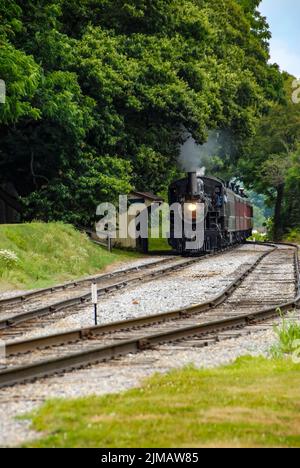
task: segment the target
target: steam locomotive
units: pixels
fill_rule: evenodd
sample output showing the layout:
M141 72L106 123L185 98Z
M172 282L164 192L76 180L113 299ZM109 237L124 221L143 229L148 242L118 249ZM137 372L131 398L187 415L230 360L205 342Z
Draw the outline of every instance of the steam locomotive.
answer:
M206 177L198 172L189 172L185 178L172 183L169 189L169 205L176 204L182 208L182 216L183 222L187 206L188 212L192 212L191 223L196 223L196 214L197 206L202 206L203 218L202 227L203 231L200 243L191 250L187 247L192 240L190 234L183 229L181 237L179 239L176 230L174 213L171 213L170 222L170 232L169 243L173 249L182 254L197 254L215 251L235 244L242 243L252 234L253 224L253 207L242 189L236 184L226 183L219 179L214 177Z

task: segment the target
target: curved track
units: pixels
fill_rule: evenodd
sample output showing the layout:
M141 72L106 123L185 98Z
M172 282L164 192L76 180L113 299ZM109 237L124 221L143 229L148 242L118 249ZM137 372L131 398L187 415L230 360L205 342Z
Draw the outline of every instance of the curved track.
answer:
M0 338L11 337L16 332L4 331L14 327L18 327L17 335L22 334L25 329L32 327L32 321L50 315L54 315L63 311L67 314L72 312L73 307L91 301L91 284L95 282L98 284L98 295L102 296L111 292L123 289L138 283L150 281L161 276L175 272L188 267L195 263L207 258L207 255L200 258L186 259L173 257L137 267L132 268L105 275L91 277L75 283L69 283L48 289L31 292L23 296L18 296L0 301L0 330L4 330L0 333ZM24 325L27 321L29 325ZM40 326L44 325L43 321Z
M279 246L265 253L220 295L208 303L201 304L186 309L148 317L81 330L74 330L66 333L19 342L8 343L6 367L0 374L0 387L78 368L112 358L146 349L161 344L194 337L201 340L210 334L229 329L240 327L276 316L278 307L285 311L295 307L300 301L299 294L299 268L298 251L293 246Z
M223 255L224 252L230 252L233 248L227 249L196 258L183 259L182 257L172 257L138 267L131 268L106 275L88 278L78 283L78 287L73 286L70 290L61 285L54 290L50 289L45 290L44 296L40 296L41 291L33 292L24 298L24 302L20 304L13 302L5 306L6 300L0 309L0 339L5 340L18 339L28 332L42 330L52 326L52 324L71 315L76 315L91 299L90 285L97 278L99 297L125 289L135 285L148 282L184 269L209 258Z

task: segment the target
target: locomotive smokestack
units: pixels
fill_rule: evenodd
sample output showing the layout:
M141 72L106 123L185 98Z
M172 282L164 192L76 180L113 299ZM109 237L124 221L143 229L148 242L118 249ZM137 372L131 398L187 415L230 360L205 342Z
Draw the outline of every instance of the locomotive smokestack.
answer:
M189 172L188 175L188 191L189 195L193 197L197 195L198 195L198 188L197 177L197 173L195 172Z

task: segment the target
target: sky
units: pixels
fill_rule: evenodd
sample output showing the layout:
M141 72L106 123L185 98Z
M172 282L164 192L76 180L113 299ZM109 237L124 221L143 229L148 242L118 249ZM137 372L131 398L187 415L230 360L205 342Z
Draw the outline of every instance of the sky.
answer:
M271 62L275 62L279 64L282 70L286 71L300 79L300 0L262 0L261 4L259 8L262 14L267 17L272 34L271 45Z

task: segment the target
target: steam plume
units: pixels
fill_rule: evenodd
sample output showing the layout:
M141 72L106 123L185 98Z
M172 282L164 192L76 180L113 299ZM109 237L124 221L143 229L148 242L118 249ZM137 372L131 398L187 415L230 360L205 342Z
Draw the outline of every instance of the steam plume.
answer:
M183 169L188 172L200 171L204 177L206 170L206 168L210 166L211 158L215 156L220 156L228 145L228 135L223 131L210 131L209 134L208 141L202 145L198 145L190 134L181 148L179 161Z

